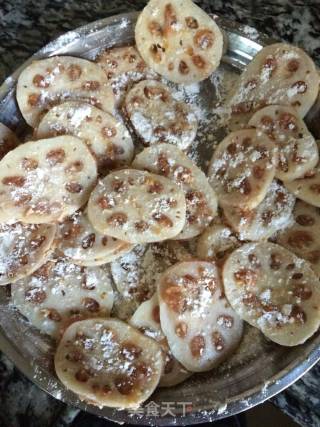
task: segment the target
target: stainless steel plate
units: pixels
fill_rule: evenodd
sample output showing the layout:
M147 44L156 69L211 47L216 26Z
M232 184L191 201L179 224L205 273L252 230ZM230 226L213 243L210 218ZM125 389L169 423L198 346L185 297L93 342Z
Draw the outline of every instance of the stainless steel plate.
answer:
M215 371L195 376L181 385L173 388L157 390L141 411L136 413L105 408L101 409L81 402L75 394L66 390L55 377L52 364L52 356L54 349L50 340L40 334L34 329L8 304L9 298L7 290L3 286L0 290L0 348L31 381L56 398L87 411L114 421L147 425L186 425L216 420L245 410L275 395L294 382L320 359L320 335L316 334L305 344L291 349L278 346L264 339L256 329L246 326L243 342L233 357ZM229 43L221 66L211 79L183 91L179 88L178 93L193 103L200 116L201 121L198 136L192 151L193 157L203 165L211 156L215 142L220 140L224 130L219 127L217 101L221 100L237 74L264 45L272 42L266 36L257 33L254 29L214 17L225 31ZM0 121L17 131L21 135L26 134L27 128L21 116L15 100L15 86L17 77L23 68L32 60L54 55L68 54L90 59L94 57L101 48L132 43L134 26L137 16L136 12L117 16L92 23L62 36L39 51L16 72L4 82L0 89Z

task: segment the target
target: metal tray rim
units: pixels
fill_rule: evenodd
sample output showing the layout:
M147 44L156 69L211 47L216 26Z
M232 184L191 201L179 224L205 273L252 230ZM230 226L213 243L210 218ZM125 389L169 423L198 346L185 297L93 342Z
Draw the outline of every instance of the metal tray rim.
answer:
M173 419L169 416L154 418L129 415L126 411L121 411L110 408L99 408L74 399L74 394L69 391L62 396L49 386L46 376L38 375L42 368L32 363L28 363L19 353L15 345L7 337L4 330L0 327L0 348L23 374L44 391L67 404L119 423L166 426L171 425L189 425L217 420L239 413L261 403L279 393L296 381L317 363L320 359L320 336L316 337L310 352L291 362L287 367L276 374L267 383L258 385L244 393L238 395L228 401L226 411L217 411L207 407L184 416L178 415ZM25 62L9 77L3 83L0 87L0 110L2 101L15 89L15 84L20 73L33 60L58 54L54 47L57 43L63 47L68 45L69 36L76 34L76 37L89 36L99 30L123 20L131 21L136 19L138 12L131 12L113 16L87 24L72 31L67 32L45 46L33 55ZM240 25L227 19L214 16L219 21L223 29L234 37L241 37L249 41L257 51L263 46L275 41L260 33L251 41L248 34L244 34ZM232 64L239 67L237 63ZM224 60L228 62L228 58Z

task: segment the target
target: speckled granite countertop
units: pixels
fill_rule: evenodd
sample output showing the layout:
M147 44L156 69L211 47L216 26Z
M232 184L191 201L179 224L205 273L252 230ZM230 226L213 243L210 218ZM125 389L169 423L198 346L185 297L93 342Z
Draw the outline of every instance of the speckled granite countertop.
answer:
M34 52L60 34L85 24L114 14L141 9L145 2L137 0L0 0L0 83ZM320 0L311 1L295 0L232 0L204 0L198 2L205 10L223 15L239 22L253 26L273 37L297 44L307 50L320 67ZM85 426L98 427L105 425L103 421L68 407L47 395L22 376L5 356L0 354L0 425L4 427L16 427L20 426L39 427ZM319 392L320 374L320 365L317 365L298 382L272 400L278 406L303 426L320 427L320 396ZM229 425L235 425L230 421Z

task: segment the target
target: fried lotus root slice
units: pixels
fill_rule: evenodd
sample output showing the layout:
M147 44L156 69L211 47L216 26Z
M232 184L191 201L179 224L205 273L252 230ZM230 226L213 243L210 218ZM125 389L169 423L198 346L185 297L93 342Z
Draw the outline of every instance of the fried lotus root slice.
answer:
M54 241L56 230L56 226L43 224L39 225L17 223L13 224L0 224L0 285L4 285L15 282L29 275L39 268L48 258L54 246Z
M67 218L59 226L58 242L58 247L66 257L70 258L75 264L79 265L88 266L101 265L110 262L131 250L133 246L123 241L97 232L92 226L87 217L87 212L79 211Z
M19 143L18 139L14 133L8 127L1 123L0 124L0 160L10 151L14 149Z
M180 384L192 375L192 374L185 369L173 356L168 345L168 343L161 329L160 323L159 304L157 295L155 294L151 299L142 303L135 312L129 322L131 325L139 330L145 335L156 340L160 344L165 356L165 367L159 385L161 387L171 387Z
M279 233L276 237L276 240L279 245L283 246L294 253L298 256L310 262L311 267L320 278L320 238L319 234L320 224L320 216L318 208L310 205L302 201L297 201L293 213L294 221L289 227L283 230L281 229Z
M248 129L230 133L217 147L214 153L208 170L209 182L217 194L219 203L223 206L239 206L254 209L263 200L272 181L275 175L276 152L274 144L263 134L259 135L255 129Z
M152 339L145 336L131 326L119 320L111 319L91 319L74 323L66 331L57 349L54 359L56 374L65 387L76 393L80 399L101 407L105 406L119 408L136 408L150 396L158 385L164 366L164 360L160 345Z
M218 67L222 56L223 46L223 37L219 28L212 18L190 0L177 0L165 1L151 0L139 16L135 30L135 38L138 50L145 61L152 69L169 80L178 83L192 83L204 80Z
M141 138L143 143L147 146L165 142L175 145L185 151L192 143L196 135L198 123L196 116L191 106L182 101L178 101L173 98L169 87L155 80L146 80L137 84L130 90L126 96L123 109L124 113L137 135Z
M126 92L133 84L146 79L157 79L157 74L147 66L135 46L127 46L123 47L117 47L105 50L96 60L96 63L102 68L106 75L109 83L112 87L116 100L116 104L120 105L124 97Z
M300 48L290 45L282 43L277 43L263 48L252 60L239 78L238 84L236 85L227 102L231 109L231 119L233 123L233 127L238 127L242 125L246 125L254 112L267 105L272 105L276 104L294 107L300 117L304 117L315 102L317 96L319 83L320 79L314 63L310 57Z
M295 203L295 197L281 184L274 180L271 184L263 201L254 209L243 209L240 207L225 207L224 214L227 221L234 230L239 233L239 239L246 240L257 241L267 239L280 230L290 225L292 219L292 213Z
M156 291L157 282L164 271L171 266L180 261L186 260L191 258L191 256L182 245L177 242L162 242L158 243L153 243L149 245L138 245L130 252L124 255L111 263L111 271L113 279L118 291L127 300L132 300L132 306L135 310L142 302L151 298Z
M1 196L0 207L0 222L7 222L13 218L18 221L35 224L56 222L73 213L86 203L96 182L97 174L96 162L85 144L77 138L70 136L62 136L48 139L28 142L20 145L5 156L0 162L0 192Z
M185 224L186 210L185 196L182 190L168 179L158 175L132 169L126 169L113 172L99 182L90 197L88 205L88 217L95 229L102 233L134 244L160 241L172 238L179 234Z
M180 150L176 147L169 144L161 144L144 149L141 153L137 155L132 165L138 169L142 169L157 174L165 176L176 183L183 191L185 195L187 211L186 212L186 222L184 227L180 234L175 237L175 239L188 239L198 235L210 224L212 220L217 214L217 198L204 173Z
M130 164L133 156L134 149L132 139L128 131L124 125L110 114L99 109L89 104L76 101L70 101L56 106L49 110L41 120L36 131L37 138L46 138L59 135L72 135L81 139L86 143L94 157L97 161L99 174L105 175L111 169L124 166Z
M70 323L87 318L109 316L113 303L113 293L110 275L105 271L98 267L87 268L78 266L65 259L59 259L49 261L30 276L13 284L11 291L13 304L30 322L34 326L44 333L58 339L63 331Z
M239 343L242 336L242 322L225 299L218 269L213 262L197 261L190 261L176 264L165 272L162 276L158 286L158 294L160 306L160 317L161 327L166 337L173 356L188 370L192 372L208 371L219 364L232 353Z
M294 346L303 343L316 332L320 324L320 290L319 279L311 269L309 264L286 249L276 244L267 242L246 244L232 253L225 263L223 270L224 289L229 302L240 317L258 329L271 340L283 346Z
M290 181L302 177L309 171L317 165L319 158L317 143L296 111L293 107L279 106L269 106L260 110L253 115L249 122L249 126L252 126L265 133L276 145L278 152L278 159L275 177L284 181Z
M87 60L69 56L57 56L35 61L34 61L22 71L19 77L17 85L17 100L21 113L28 124L32 127L36 127L41 118L41 115L54 105L69 100L81 100L91 104L107 112L113 113L115 100L112 89L108 84L107 79L103 71L97 64Z
M304 177L288 182L284 183L287 189L298 198L316 207L320 207L320 162L314 169L313 169L306 173Z
M221 224L213 224L205 230L203 234L198 239L196 252L198 257L203 260L210 260L223 261L228 254L229 254L235 249L240 246L240 242L233 232L228 226Z

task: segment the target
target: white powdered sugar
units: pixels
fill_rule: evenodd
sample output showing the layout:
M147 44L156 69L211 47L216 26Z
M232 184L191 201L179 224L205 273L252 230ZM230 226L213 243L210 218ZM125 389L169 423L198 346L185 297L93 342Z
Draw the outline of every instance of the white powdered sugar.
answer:
M242 32L252 40L256 40L258 39L260 35L258 31L254 28L247 25L242 25L241 28Z

